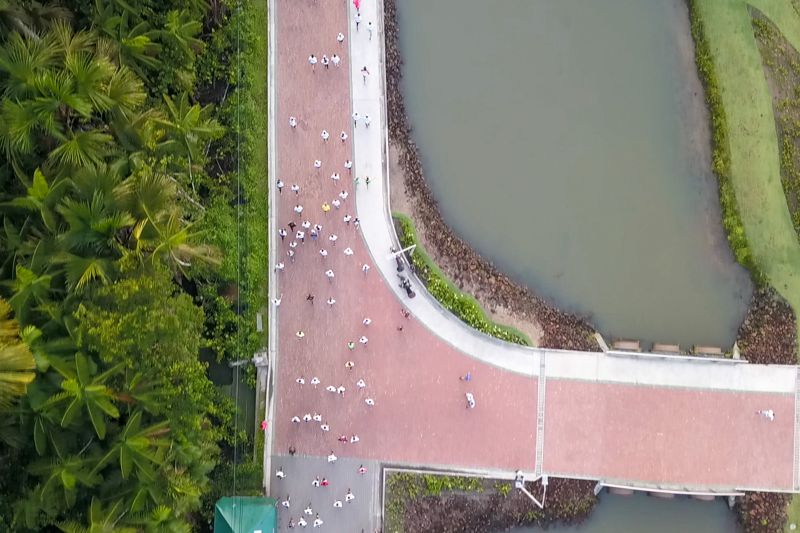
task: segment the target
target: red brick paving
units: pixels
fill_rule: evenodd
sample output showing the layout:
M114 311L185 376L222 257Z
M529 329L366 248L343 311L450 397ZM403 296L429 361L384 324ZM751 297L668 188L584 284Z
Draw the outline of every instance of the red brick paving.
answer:
M401 304L385 285L375 267L365 276L359 268L371 258L358 231L341 220L346 212L356 216L352 179L343 167L344 161L353 158L347 39L342 47L336 41L337 32L349 33L346 1L277 0L276 28L277 34L277 172L286 185L279 199L278 225L305 220L323 225L321 244L314 244L306 232L306 244L298 244L295 264L285 256L290 238L279 244L279 258L287 265L278 282L284 298L278 312L279 333L275 452L285 453L291 443L300 454L325 455L333 448L338 455L391 460L405 463L530 470L534 467L537 381L481 364L457 352L415 322L401 317ZM335 52L342 57L341 67L326 70L318 63L314 73L306 60L310 54L331 56ZM319 411L332 430L324 435L316 422L292 424L291 417ZM321 203L331 202L344 187L351 195L340 208L323 215ZM336 440L340 434L359 434L360 443L343 445ZM343 384L347 389L344 399L325 391L325 386ZM468 390L475 394L478 408L467 411L464 394ZM457 378L470 369L475 379L468 385ZM362 376L369 386L359 393L354 383ZM300 125L293 131L288 125L288 116L296 116ZM329 177L334 171L343 176L338 188ZM288 190L293 182L302 186L298 197ZM323 383L315 390L308 382L317 375ZM296 202L304 206L302 218L292 211ZM323 273L329 267L336 273L332 284ZM370 338L366 349L357 343L361 334ZM334 247L327 240L331 231L340 237ZM353 371L345 370L344 363L351 359L357 364ZM338 138L343 128L351 138L344 144ZM320 172L312 168L315 158L324 162ZM323 143L320 134L326 128L332 139ZM324 246L330 254L324 261L317 251ZM362 399L372 396L377 404L369 408ZM325 302L331 296L338 301L331 310ZM353 353L345 345L350 339L358 345ZM342 250L351 246L355 255L346 258ZM303 341L294 337L297 329L306 332ZM374 321L368 328L361 323L367 315ZM316 296L313 305L304 299L309 292ZM295 379L302 375L307 385L296 385Z
M277 0L275 19L277 35L277 172L286 185L278 206L278 225L305 220L324 225L320 245L312 242L306 231L306 244L298 244L296 262L291 264L285 254L291 237L279 245L279 258L288 265L280 277L279 342L274 453L284 453L293 444L300 454L325 455L333 448L338 455L416 464L534 470L537 381L503 371L469 358L441 341L415 321L401 318L401 306L374 268L364 277L359 266L371 258L358 231L342 222L345 212L356 216L352 181L342 164L352 158L348 48L335 42L338 31L348 34L347 1ZM791 487L794 398L787 396L711 392L548 380L545 471L678 484ZM306 58L336 53L342 57L341 67L312 71ZM291 417L319 411L332 430L324 434L317 423L290 423ZM322 214L321 203L332 201L343 187L351 193L341 209ZM776 410L778 420L770 424L753 414L764 407ZM369 344L350 353L345 344L363 335L369 337ZM343 384L347 389L344 399L325 391L325 386ZM355 445L338 443L337 436L356 433L362 440ZM468 390L475 394L478 408L467 411L463 394ZM470 369L475 379L468 385L457 377ZM298 117L299 125L294 131L287 126L290 114ZM360 393L354 383L363 376L369 387ZM334 269L336 280L330 284L323 273L328 268ZM305 206L302 218L291 211L296 202ZM338 187L328 178L334 171L343 175ZM335 247L326 240L331 231L340 236ZM314 375L323 380L316 390L308 383ZM289 191L292 182L303 188L298 197ZM344 144L337 138L343 128L351 138ZM331 253L324 261L317 252L322 245ZM321 129L329 130L332 139L323 144ZM338 301L332 310L324 301L331 295ZM370 409L362 400L372 396L377 404ZM352 372L343 367L350 358L357 364ZM341 252L349 245L356 254L349 258ZM313 169L313 159L323 160L321 171ZM368 328L360 323L366 315L374 321ZM304 301L307 293L315 294L315 304ZM295 338L295 332L302 329L306 335L302 341ZM303 387L294 382L300 375L307 380Z
M790 395L705 391L594 383L562 380L547 380L544 462L545 471L637 480L675 484L739 487L792 487L794 413L794 397ZM776 417L772 423L755 413L760 409L774 409Z

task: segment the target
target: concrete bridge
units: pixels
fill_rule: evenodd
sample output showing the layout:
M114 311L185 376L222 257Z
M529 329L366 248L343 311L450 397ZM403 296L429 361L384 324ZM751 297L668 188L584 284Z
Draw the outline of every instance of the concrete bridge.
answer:
M381 0L362 0L360 29L355 31L353 4L344 0L270 0L270 42L271 266L283 261L285 270L270 272L270 297L283 297L280 306L270 308L270 369L267 445L265 449L265 483L279 498L287 482L273 478L277 463L320 460L334 450L337 456L372 465L388 464L512 478L519 469L530 479L542 476L590 479L614 486L681 493L730 495L749 490L800 492L798 422L799 374L797 366L755 365L744 361L616 352L588 353L530 348L504 343L471 329L446 311L423 289L411 301L397 285L395 261L388 250L399 245L390 218ZM292 262L287 255L292 237L277 239L278 230L294 220L299 230L304 220L324 226L318 241L298 242ZM312 52L321 61L322 55L342 57L339 67L308 64ZM291 422L307 413L320 413L331 431L321 431L319 422ZM353 111L372 117L370 127L352 121ZM343 190L349 193L338 208L323 211ZM358 443L343 445L336 439L341 435L359 435ZM465 392L474 394L476 408L465 408ZM326 391L327 385L346 387L344 396ZM345 213L360 219L360 228L344 222ZM295 491L310 491L310 479L304 479ZM323 459L317 471L336 470ZM342 165L347 159L354 162L352 176ZM286 183L281 193L274 186L276 178ZM370 39L365 25L371 20L375 28ZM458 379L468 371L473 377L469 383ZM321 130L328 130L332 139L323 142ZM288 190L295 183L301 186L299 195ZM774 421L758 413L771 409ZM286 457L290 446L298 452L294 458ZM297 127L289 127L289 116L297 118ZM324 274L329 268L336 274L332 281ZM343 43L336 42L339 31L346 35ZM400 309L410 310L411 318L404 318ZM373 477L370 494L378 493ZM359 378L368 386L357 388Z

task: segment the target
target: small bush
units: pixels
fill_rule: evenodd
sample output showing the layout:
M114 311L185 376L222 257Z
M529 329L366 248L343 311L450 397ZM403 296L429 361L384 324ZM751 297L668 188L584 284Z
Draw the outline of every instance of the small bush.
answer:
M496 324L489 319L477 300L472 296L461 291L450 281L433 261L419 242L413 223L410 218L396 212L393 216L400 229L399 234L401 245L405 248L413 244L417 245L410 257L411 264L417 274L426 286L429 293L447 309L467 324L477 330L499 339L514 343L528 346L533 345L527 335L512 327Z

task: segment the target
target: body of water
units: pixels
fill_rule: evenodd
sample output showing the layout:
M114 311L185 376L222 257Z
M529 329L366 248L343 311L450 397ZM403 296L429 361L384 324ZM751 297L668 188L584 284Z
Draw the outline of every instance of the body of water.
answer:
M734 263L721 226L715 179L709 170L707 121L693 65L684 0L506 0L494 3L483 0L402 0L398 2L406 104L427 177L449 225L502 270L562 308L586 315L608 337L731 347L752 290L746 272Z
M729 533L738 530L734 515L723 500L718 499L713 502L706 502L685 498L666 500L639 494L628 496L618 496L603 493L588 522L579 526L547 528L547 533ZM542 533L542 528L516 528L510 533Z

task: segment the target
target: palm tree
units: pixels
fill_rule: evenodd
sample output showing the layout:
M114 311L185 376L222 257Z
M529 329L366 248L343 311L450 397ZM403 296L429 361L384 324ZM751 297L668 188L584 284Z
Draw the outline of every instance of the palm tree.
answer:
M11 305L0 297L0 408L8 408L14 399L25 394L27 385L32 382L35 376L35 361L28 347L21 339L19 335L19 327L17 322L11 318Z
M192 59L204 49L204 42L196 37L202 30L202 23L198 20L194 18L185 10L172 10L167 14L164 34L169 40L177 45L187 59Z
M100 500L93 496L87 516L88 520L88 528L74 521L64 522L58 524L58 528L65 533L137 533L139 530L135 527L129 527L124 524L123 519L127 512L122 500L116 500L111 502L107 508L104 508Z
M113 461L118 461L122 479L128 479L135 470L136 477L152 480L156 477L155 468L163 462L164 452L170 445L170 440L161 438L169 432L167 420L142 428L142 410L137 410L131 415L122 431L116 437L114 442L106 453L97 463L93 472L98 473Z
M201 143L207 140L212 140L222 135L225 130L216 120L206 118L210 108L203 108L198 104L190 105L188 94L183 92L177 105L168 94L163 97L166 105L168 114L166 118L159 118L155 121L165 127L167 134L167 139L159 144L158 149L164 153L176 153L187 156L188 166L192 188L195 190L192 172L193 161L201 162Z
M57 365L55 361L50 361L58 372L65 378L61 383L62 392L56 394L47 400L43 406L44 410L54 410L61 415L61 426L66 427L76 420L80 412L85 410L98 437L104 440L106 433L106 416L113 418L119 417L119 411L112 401L116 399L116 394L104 384L108 379L119 372L123 367L125 363L119 363L97 375L94 363L86 356L79 352L74 355L74 369L69 365Z

